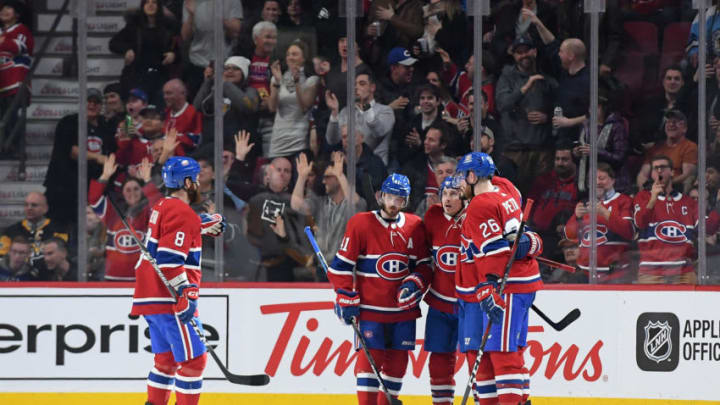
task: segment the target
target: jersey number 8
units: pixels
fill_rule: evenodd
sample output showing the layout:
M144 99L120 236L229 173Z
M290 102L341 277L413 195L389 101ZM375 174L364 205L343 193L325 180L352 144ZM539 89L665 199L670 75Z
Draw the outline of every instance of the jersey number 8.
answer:
M184 243L185 235L183 232L177 232L176 235L175 240L174 242L176 246L181 247L182 247Z

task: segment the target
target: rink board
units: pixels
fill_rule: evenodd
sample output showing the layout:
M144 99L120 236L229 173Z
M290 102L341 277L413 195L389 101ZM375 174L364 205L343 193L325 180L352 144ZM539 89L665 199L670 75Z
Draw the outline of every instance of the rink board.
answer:
M526 363L531 372L532 404L681 404L720 403L720 384L716 383L720 368L720 292L709 289L613 289L582 287L539 292L535 304L557 322L576 306L583 313L577 321L558 333L531 312ZM128 319L132 289L126 284L92 284L80 288L70 283L54 288L39 288L25 284L0 284L0 308L5 308L0 319L0 391L0 404L78 404L91 403L116 404L142 402L146 376L152 364L145 321ZM327 285L297 285L290 289L263 284L221 284L222 288L204 287L199 308L206 331L217 352L233 372L243 374L266 372L273 378L266 387L247 387L226 383L213 361L209 360L205 378L203 403L296 404L353 403L355 384L352 372L355 360L351 330L336 319L332 311L333 294ZM429 403L428 354L418 345L410 360L401 395L406 405ZM456 395L460 395L467 380L464 361L458 365ZM418 344L423 339L424 321L418 320Z

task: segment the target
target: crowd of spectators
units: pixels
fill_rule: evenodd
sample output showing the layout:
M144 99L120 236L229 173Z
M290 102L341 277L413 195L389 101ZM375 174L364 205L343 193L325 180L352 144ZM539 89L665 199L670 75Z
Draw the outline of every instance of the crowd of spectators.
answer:
M600 21L597 150L599 171L589 173L590 115L589 19L582 0L513 0L494 2L484 25L481 88L473 88L472 25L462 0L365 0L357 27L355 94L346 95L346 75L349 61L346 26L335 1L273 0L223 0L224 61L214 61L212 0L141 0L139 9L127 11L126 26L110 39L110 50L124 58L120 81L88 92L87 103L89 207L86 220L90 250L89 280L129 280L140 249L119 224L116 209L133 221L141 237L149 207L161 194L160 166L172 155L195 156L202 168L199 180L204 202L193 207L198 212L214 212L216 193L221 191L230 228L224 234L225 267L219 270L212 259L215 243L204 243L203 277L212 280L322 281L302 232L304 225L314 226L325 258L332 259L344 229L345 213L377 208L376 191L388 172L401 172L411 179L412 193L407 210L421 215L438 200L438 185L455 170L456 159L476 147L492 156L504 177L511 179L523 195L536 200L530 223L544 238L545 256L579 267L573 276L548 268L542 273L547 282L588 282L589 210L596 205L600 282L691 283L696 245L697 197L698 125L706 126L708 135L708 246L715 246L720 175L720 51L709 45L707 67L697 66L697 25L685 0L608 0ZM67 280L78 276L72 253L78 204L76 176L78 114L71 114L58 122L43 196L32 192L25 204L26 219L3 232L2 278L24 280ZM648 91L633 92L620 76L625 48L633 45L622 24L638 20L656 25L660 40L687 44L687 53L661 69ZM223 135L214 135L214 69L223 69ZM698 123L697 71L708 71L708 123ZM6 17L19 6L4 6L0 15L0 58L7 51L3 39L14 20ZM664 26L685 21L689 37L662 39ZM346 165L349 148L355 148L355 192L351 197ZM214 168L214 139L223 139L223 168ZM720 31L717 6L708 9L710 36ZM355 145L348 144L347 115L355 115ZM588 204L588 189L596 186L599 204ZM481 128L474 128L473 108L481 108ZM224 190L215 190L215 176L224 176ZM684 245L682 249L666 249L661 242ZM480 145L473 145L475 130L480 131Z

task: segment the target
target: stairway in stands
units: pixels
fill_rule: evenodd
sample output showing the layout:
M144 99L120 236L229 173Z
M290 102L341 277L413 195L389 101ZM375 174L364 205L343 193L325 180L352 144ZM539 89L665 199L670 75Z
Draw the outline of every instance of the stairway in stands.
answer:
M23 201L28 192L44 190L43 183L51 154L55 127L61 117L78 111L78 84L73 51L73 19L69 13L64 14L54 34L49 31L58 12L62 7L64 0L32 0L35 16L33 31L35 39L35 52L39 51L44 41L50 41L45 55L40 60L34 59L38 66L32 78L32 102L28 109L26 135L28 157L25 180L19 178L19 161L6 160L0 162L0 230L23 218ZM102 90L107 83L118 80L123 64L122 57L110 53L108 46L110 38L125 26L123 15L130 8L137 8L141 0L74 0L88 7L87 69L88 86Z

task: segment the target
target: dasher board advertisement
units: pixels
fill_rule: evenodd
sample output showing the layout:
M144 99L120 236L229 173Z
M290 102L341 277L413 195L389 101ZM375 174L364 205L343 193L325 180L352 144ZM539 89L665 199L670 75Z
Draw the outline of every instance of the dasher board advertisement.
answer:
M534 304L556 321L577 307L582 315L562 331L555 331L532 311L525 360L531 374L532 396L566 398L634 398L694 401L708 401L720 399L720 385L716 381L720 364L720 294L713 291L652 291L583 289L540 291ZM7 367L0 367L0 392L144 392L146 376L152 364L146 321L129 319L132 288L4 288L0 289L0 308L6 308L0 321L0 361ZM353 347L352 330L337 319L332 310L334 293L326 284L311 288L242 287L234 288L202 288L198 310L210 342L231 371L241 374L267 373L272 377L269 386L253 387L228 384L213 361L207 361L205 393L355 394L353 370L357 354ZM429 395L428 354L422 350L424 319L418 319L416 349L412 352L400 395ZM456 395L461 395L467 378L467 366L460 355L456 375Z

